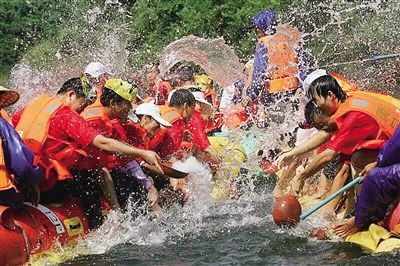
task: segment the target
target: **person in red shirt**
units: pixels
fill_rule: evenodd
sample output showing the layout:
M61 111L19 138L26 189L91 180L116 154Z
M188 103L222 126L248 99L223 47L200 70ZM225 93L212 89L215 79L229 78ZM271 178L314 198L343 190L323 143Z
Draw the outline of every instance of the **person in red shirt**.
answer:
M317 172L324 167L339 154L351 158L351 165L354 169L354 176L357 176L363 169L368 164L375 160L380 148L390 136L383 132L379 118L362 111L355 109L350 109L346 110L338 117L339 110L347 103L348 96L342 89L336 80L331 75L325 75L318 78L311 83L309 91L313 102L319 107L324 110L325 114L333 118L336 124L337 128L333 135L325 131L320 131L311 138L304 146L306 151L313 149L321 145L330 139L324 150L315 157L306 168L294 178L299 181L294 189L298 192L302 189L305 180ZM279 161L289 161L300 152L301 148L292 151L280 157Z
M162 129L153 139L149 141L149 148L157 152L163 160L167 160L178 151L181 145L184 133L187 128L187 123L190 119L195 109L196 101L192 93L186 89L179 89L174 91L172 95L168 106L159 106L161 114L165 120L169 122L172 126L170 129Z
M35 153L40 163L46 170L46 174L40 186L42 194L41 201L58 201L64 199L68 192L81 197L85 210L88 215L91 229L97 228L102 222L102 218L97 218L98 214L93 212L92 200L94 194L102 193L96 187L97 182L93 182L93 178L82 180L70 173L69 169L79 169L79 165L86 156L86 151L90 146L94 146L105 151L130 157L141 157L151 165L155 165L161 169L158 164L159 156L152 151L138 149L114 139L105 137L97 130L89 126L85 119L78 114L91 102L95 100L95 92L80 78L72 78L64 83L55 97L43 96L35 99L24 108L13 116L13 123L26 143Z
M160 129L161 126L168 128L172 126L171 124L162 118L158 107L152 103L142 103L136 107L133 113L129 115L130 121L124 125L125 133L126 131L127 142L133 146L143 148L147 148L147 143L148 139L153 137ZM136 177L149 192L149 201L151 210L156 211L160 209L158 202L158 193L151 178L144 173L141 167L143 167L154 174L158 175L163 174L155 168L149 165L144 161L139 158L134 161L132 161L124 167L125 171Z
M202 117L209 117L212 113L212 106L205 98L203 92L199 91L192 91L192 93L195 97L196 101L196 108L193 114L188 123L188 127L193 145L195 145L200 151L205 153L207 157L206 161L210 162L213 165L217 165L220 163L220 159L215 149L211 145L206 132L206 120Z

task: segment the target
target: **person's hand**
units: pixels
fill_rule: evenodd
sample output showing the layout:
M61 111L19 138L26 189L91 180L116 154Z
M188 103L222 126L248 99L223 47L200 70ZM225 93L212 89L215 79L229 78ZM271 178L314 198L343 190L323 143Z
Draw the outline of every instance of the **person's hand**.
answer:
M305 182L305 179L300 175L296 175L293 179L291 184L292 190L295 194L299 195L302 190L304 186Z
M40 190L38 185L36 184L31 186L29 186L27 194L29 199L33 206L37 207L39 203L40 199Z
M210 145L209 147L205 149L205 151L207 154L209 159L211 160L212 164L213 164L217 165L221 163L222 159L218 154L216 150Z
M159 156L153 151L147 150L143 150L142 155L141 153L141 158L146 161L149 166L151 167L153 166L158 169L158 171L162 174L164 173L160 165L159 166L159 161L161 160Z
M157 204L158 200L158 193L155 187L153 186L151 186L148 191L148 196L149 204L150 208Z
M294 160L294 156L291 152L291 150L280 155L276 161L274 163L279 169L283 168L283 167L288 165L293 158Z
M183 193L184 197L184 201L187 202L189 198L189 195L188 184L186 180L187 179L182 178L182 179L169 178L170 180L170 184L173 188L174 191L180 191Z
M375 168L377 164L376 160L375 162L369 164L364 167L364 169L360 172L359 176L363 177L361 179L362 182L363 180L368 173L374 168Z

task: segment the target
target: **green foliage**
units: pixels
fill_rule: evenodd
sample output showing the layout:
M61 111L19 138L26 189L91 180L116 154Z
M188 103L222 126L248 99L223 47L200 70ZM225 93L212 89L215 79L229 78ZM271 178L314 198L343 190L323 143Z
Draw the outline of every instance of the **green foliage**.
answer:
M293 1L253 0L255 1L237 0L226 1L210 0L205 0L201 1L193 0L175 0L171 1L161 0L138 0L131 8L131 12L133 16L130 27L129 49L134 52L131 59L131 63L138 66L150 59L155 59L165 46L171 42L184 36L191 34L201 37L208 38L224 37L227 43L233 47L240 58L246 59L251 55L254 50L255 35L253 29L249 30L250 20L257 13L268 8L273 8L278 11ZM136 54L135 51L141 51Z
M0 73L8 72L13 65L17 62L28 49L42 40L44 40L40 47L34 47L32 53L32 58L43 60L49 60L48 55L60 44L57 39L52 38L67 28L71 33L75 28L70 26L79 23L79 18L83 18L88 8L102 1L83 1L75 0L71 1L55 0L0 0ZM76 35L80 32L76 32Z

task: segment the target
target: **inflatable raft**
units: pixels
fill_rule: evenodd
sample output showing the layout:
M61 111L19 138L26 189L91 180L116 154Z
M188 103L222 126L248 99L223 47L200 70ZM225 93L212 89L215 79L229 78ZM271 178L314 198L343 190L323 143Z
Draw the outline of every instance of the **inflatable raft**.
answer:
M40 253L48 250L52 248L57 244L63 244L75 241L80 237L88 233L89 225L79 200L74 199L62 204L39 205L35 207L28 203L20 211L13 213L8 207L0 206L0 265L21 265L29 260L30 255Z
M385 221L381 225L371 224L366 231L359 232L348 237L344 240L347 242L358 244L367 250L373 253L385 252L389 252L400 248L400 203L398 203L395 209L390 213Z

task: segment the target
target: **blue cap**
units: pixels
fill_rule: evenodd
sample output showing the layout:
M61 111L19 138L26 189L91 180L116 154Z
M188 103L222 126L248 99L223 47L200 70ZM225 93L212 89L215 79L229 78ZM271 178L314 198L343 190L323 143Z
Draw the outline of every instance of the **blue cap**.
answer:
M251 21L254 26L258 28L265 33L272 31L276 25L276 12L272 9L268 9L253 17Z

